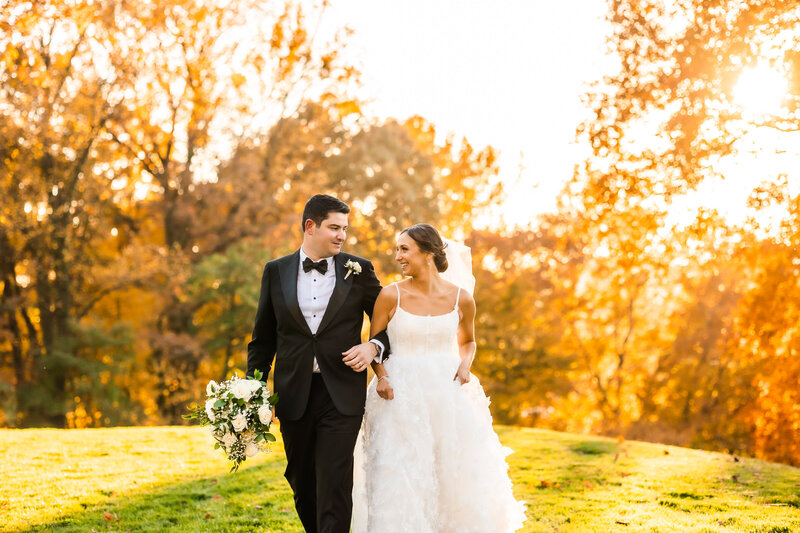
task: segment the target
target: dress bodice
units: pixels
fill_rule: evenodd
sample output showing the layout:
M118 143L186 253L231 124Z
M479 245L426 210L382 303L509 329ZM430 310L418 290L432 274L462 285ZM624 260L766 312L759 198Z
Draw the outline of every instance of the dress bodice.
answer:
M386 327L392 351L390 358L412 355L458 355L457 333L459 321L458 308L459 291L454 308L448 313L440 315L416 315L404 310L401 305L399 289L395 283L398 293L398 302L393 316Z

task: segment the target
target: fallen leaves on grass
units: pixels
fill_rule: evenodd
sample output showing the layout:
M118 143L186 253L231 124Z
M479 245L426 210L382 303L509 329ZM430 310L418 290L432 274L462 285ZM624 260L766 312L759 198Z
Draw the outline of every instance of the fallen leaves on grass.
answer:
M562 484L560 482L556 482L552 483L548 481L544 480L540 480L540 488L562 488Z
M104 510L103 517L106 522L114 521L118 522L121 520L117 517L116 513L112 513Z

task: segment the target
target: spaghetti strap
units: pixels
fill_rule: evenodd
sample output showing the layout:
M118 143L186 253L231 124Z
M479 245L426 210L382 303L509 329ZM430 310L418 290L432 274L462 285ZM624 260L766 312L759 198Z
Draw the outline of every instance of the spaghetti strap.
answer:
M397 293L397 305L399 308L400 304L400 292L398 283L394 283Z
M457 296L456 301L454 306L454 310L457 310L460 296L461 290L460 286L457 293Z

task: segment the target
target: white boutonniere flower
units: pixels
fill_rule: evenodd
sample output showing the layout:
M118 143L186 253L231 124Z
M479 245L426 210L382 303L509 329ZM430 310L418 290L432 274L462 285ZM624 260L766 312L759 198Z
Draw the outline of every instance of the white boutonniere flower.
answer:
M362 269L360 264L349 259L344 266L349 271L345 274L344 279L347 279L351 273L357 275L361 273Z

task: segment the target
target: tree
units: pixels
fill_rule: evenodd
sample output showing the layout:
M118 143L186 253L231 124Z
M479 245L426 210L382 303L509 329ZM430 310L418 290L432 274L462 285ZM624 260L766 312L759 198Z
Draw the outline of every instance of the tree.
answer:
M736 313L730 349L742 355L752 368L750 385L752 401L744 403L743 423L752 431L752 449L758 456L795 465L800 464L800 441L797 437L797 429L800 423L798 384L800 380L800 337L796 328L800 317L800 230L800 197L796 196L789 202L789 216L783 220L775 238L755 242L746 251L751 273L748 278L750 282L742 297ZM786 188L778 188L777 192L784 192L773 197L776 201L787 200Z
M568 374L575 363L574 355L557 349L564 334L564 324L559 312L558 301L560 289L558 267L561 263L552 259L560 253L555 246L559 241L555 234L558 230L557 219L544 219L537 229L520 229L504 235L485 230L472 232L467 241L472 250L476 287L474 295L477 307L476 330L478 346L473 369L492 400L492 412L496 422L540 426L564 429L553 405L575 390ZM567 256L572 250L560 250Z
M594 197L612 207L618 195L660 198L667 201L697 186L702 180L721 174L720 159L744 151L756 132L768 128L780 131L796 131L798 127L798 106L800 62L791 45L799 6L789 2L765 2L754 0L675 1L661 2L649 0L614 0L609 3L609 18L612 28L608 47L619 59L619 71L605 78L587 98L595 116L579 128L593 150L587 167L598 175L589 182L598 189ZM793 77L792 91L777 114L753 115L734 95L740 76L761 62L767 62Z
M3 306L5 321L14 338L11 343L14 378L16 422L64 424L71 380L77 377L72 351L78 320L84 315L88 295L83 292L94 265L106 264L110 258L103 244L111 239L105 221L124 218L111 193L104 141L108 122L119 109L112 95L114 82L107 77L110 62L114 65L113 42L109 30L116 5L72 7L56 1L9 6L0 17L0 78L2 82L2 178L3 214L0 220L0 244L2 251Z
M189 371L200 353L186 337L196 305L182 300L178 283L186 280L191 264L204 257L195 241L195 184L213 179L216 158L243 135L261 131L269 121L291 113L307 93L324 95L331 102L342 96L358 72L339 60L336 42L327 47L314 43L314 34L306 29L307 19L301 6L240 0L221 7L217 2L173 1L143 2L114 0L98 6L52 0L41 2L13 2L4 7L0 22L0 102L3 164L0 179L4 201L0 225L3 343L0 350L8 371L11 423L67 425L89 353L98 354L97 337L85 335L100 322L107 328L137 311L113 309L123 294L153 305L150 338L161 361L182 361ZM244 132L224 126L230 120L240 122ZM176 382L165 376L161 384L166 391ZM147 373L138 353L134 369ZM108 337L109 351L114 351L118 335ZM91 350L84 350L77 342L91 339ZM268 104L260 97L259 93L271 95Z
M790 301L780 300L768 305L761 295L777 296L775 282L781 274L790 278L782 292L790 293L794 252L789 227L796 199L780 191L781 176L757 176L766 183L755 189L751 206L759 209L778 197L785 217L781 227L764 228L755 220L733 229L720 217L701 211L684 232L664 218L675 198L693 190L705 180L724 177L725 162L744 155L753 145L761 157L780 150L798 128L799 64L793 43L797 36L798 7L795 3L740 0L688 1L613 0L609 2L609 49L619 61L619 69L597 83L586 99L594 115L578 129L579 136L592 150L565 192L564 208L586 222L584 230L599 226L613 228L620 236L619 245L629 241L635 258L662 264L657 271L651 269L640 311L648 310L632 322L649 321L659 326L632 346L636 355L648 364L624 370L621 381L608 371L595 374L596 389L618 390L617 384L627 382L634 395L630 397L629 430L634 437L657 433L657 438L767 454L766 447L757 450L757 442L776 444L768 435L783 439L795 422L788 407L797 401L785 388L796 376L792 365L784 364L780 354L791 353L789 332L771 352L753 332L766 325L765 319L791 322L794 311ZM602 290L576 306L582 314L606 307L602 294L624 296L637 284L615 283L613 272L624 265L626 247L593 247L589 239L588 263L617 265L605 274L596 269L588 279ZM740 80L769 67L791 79L790 90L779 107L766 111L753 109L738 95ZM638 238L630 229L643 221L649 229ZM789 444L775 454L785 460L793 453ZM611 331L600 329L594 338L612 339ZM767 379L767 367L787 370ZM615 403L603 416L617 417ZM574 342L579 343L580 331L571 331ZM598 250L613 260L597 259Z

